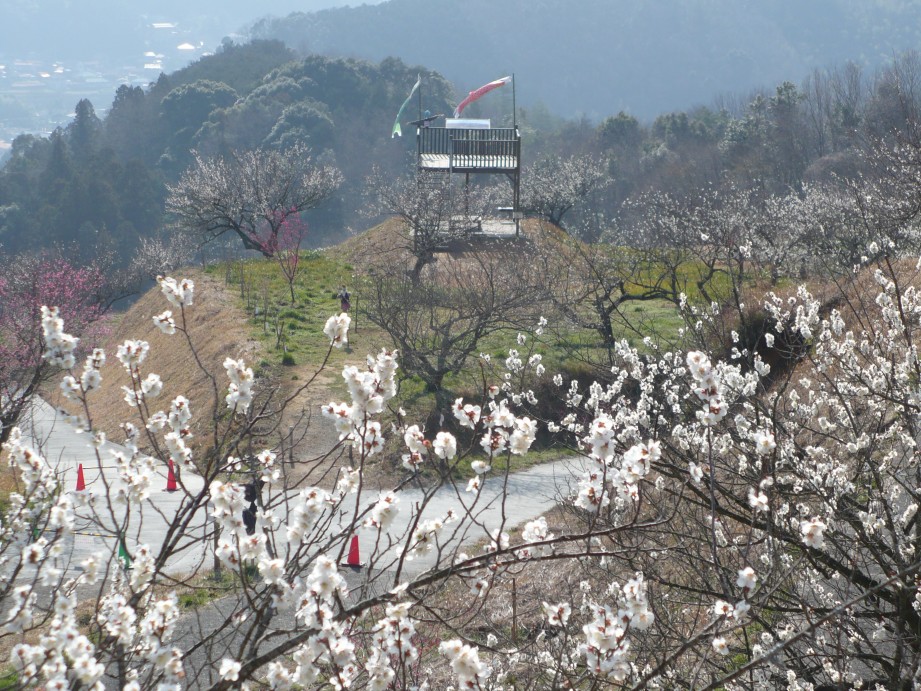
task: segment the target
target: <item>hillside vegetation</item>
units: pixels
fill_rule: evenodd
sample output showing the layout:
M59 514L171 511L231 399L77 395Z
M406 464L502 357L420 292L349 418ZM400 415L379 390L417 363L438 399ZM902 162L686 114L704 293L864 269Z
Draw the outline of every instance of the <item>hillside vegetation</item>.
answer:
M126 262L141 240L156 235L164 227L163 202L167 189L193 161L193 148L208 157L256 147L285 149L297 144L309 146L314 158L342 170L346 182L335 197L303 219L310 224L310 242L316 246L344 236L344 229L356 222L362 205L361 187L375 164L392 172L401 168L413 139L391 141L390 130L394 115L420 73L425 74L427 104L444 112L452 89L440 76L421 67L411 67L394 58L376 64L350 59L331 59L316 55L301 59L278 42L260 41L244 45L228 44L216 53L170 75L163 74L150 88L120 86L104 119L97 116L95 106L85 99L76 104L76 119L47 138L24 135L15 139L9 158L0 172L0 242L8 254L55 245L74 245L84 256L115 250Z

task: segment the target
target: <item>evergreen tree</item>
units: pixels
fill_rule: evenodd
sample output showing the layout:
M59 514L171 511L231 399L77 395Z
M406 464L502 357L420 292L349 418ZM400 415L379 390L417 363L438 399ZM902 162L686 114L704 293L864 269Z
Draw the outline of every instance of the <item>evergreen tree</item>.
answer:
M74 121L68 126L66 130L70 146L75 162L79 165L88 163L98 147L102 124L96 115L92 103L87 99L82 99L76 104Z

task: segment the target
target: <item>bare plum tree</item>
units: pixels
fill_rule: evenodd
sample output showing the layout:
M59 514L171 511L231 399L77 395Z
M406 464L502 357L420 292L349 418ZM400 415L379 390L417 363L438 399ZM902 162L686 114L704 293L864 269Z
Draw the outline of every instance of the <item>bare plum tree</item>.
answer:
M205 158L196 152L194 162L175 185L168 186L166 209L173 217L178 228L198 237L202 244L228 233L237 234L246 249L255 250L268 257L272 256L277 243L277 236L288 218L318 206L338 188L342 180L341 173L332 165L312 163L308 149L301 144L284 150L249 150L232 152L223 157Z
M595 157L588 155L574 155L568 157L543 159L528 167L522 175L521 205L524 209L541 217L558 226L562 226L563 217L575 207L584 202L595 192L600 190L610 183L610 178L604 165Z
M487 245L454 255L443 255L437 263L432 264L414 281L401 270L402 263L381 264L365 276L366 287L363 291L362 312L369 320L387 333L401 353L403 369L421 378L431 392L442 392L445 376L462 370L470 356L476 352L483 339L499 331L519 328L536 323L547 298L546 282L540 272L534 271L529 246L521 243L513 247L497 244L491 247Z

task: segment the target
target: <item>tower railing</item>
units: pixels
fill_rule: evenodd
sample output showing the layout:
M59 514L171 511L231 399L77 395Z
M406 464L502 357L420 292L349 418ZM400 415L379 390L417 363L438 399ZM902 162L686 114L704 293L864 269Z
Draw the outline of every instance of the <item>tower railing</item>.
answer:
M481 129L421 127L418 130L418 153L420 157L427 154L454 157L463 157L464 167L505 168L517 168L519 163L520 149L520 136L516 128Z

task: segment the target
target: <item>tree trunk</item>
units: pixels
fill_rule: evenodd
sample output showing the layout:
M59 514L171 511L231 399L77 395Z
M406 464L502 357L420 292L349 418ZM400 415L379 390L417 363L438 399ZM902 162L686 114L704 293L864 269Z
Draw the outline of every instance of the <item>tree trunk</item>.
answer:
M416 260L412 269L409 273L409 277L413 286L418 286L422 270L430 263L434 262L434 254L427 252L416 256Z

